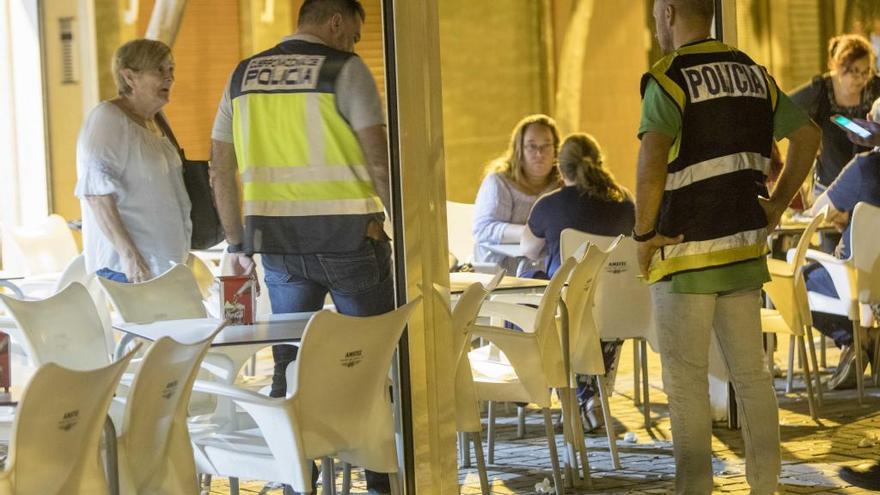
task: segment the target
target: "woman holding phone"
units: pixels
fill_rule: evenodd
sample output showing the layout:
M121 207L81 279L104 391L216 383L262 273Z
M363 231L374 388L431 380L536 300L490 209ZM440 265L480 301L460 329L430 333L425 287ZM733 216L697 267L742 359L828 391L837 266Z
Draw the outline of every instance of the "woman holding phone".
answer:
M854 155L868 149L850 141L846 132L831 120L834 115L841 115L850 119L863 119L868 113L874 100L880 96L880 78L876 73L877 56L870 42L861 35L843 35L830 39L828 56L830 72L817 77L791 94L791 99L805 109L813 120L822 127L822 143L820 155L816 158L813 198L818 197L834 180Z

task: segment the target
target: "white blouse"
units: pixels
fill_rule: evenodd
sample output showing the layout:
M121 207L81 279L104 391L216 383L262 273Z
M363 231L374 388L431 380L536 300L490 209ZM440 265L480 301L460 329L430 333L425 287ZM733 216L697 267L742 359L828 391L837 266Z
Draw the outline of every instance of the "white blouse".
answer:
M119 256L110 240L105 237L85 196L113 195L123 224L154 276L161 274L175 263L184 263L188 253L192 228L189 215L191 206L182 178L182 166L177 150L167 137L158 137L126 116L122 110L111 102L102 102L91 111L86 118L77 141L77 180L75 195L81 199L83 218L83 238L86 267L90 273L106 267L116 271L124 271Z

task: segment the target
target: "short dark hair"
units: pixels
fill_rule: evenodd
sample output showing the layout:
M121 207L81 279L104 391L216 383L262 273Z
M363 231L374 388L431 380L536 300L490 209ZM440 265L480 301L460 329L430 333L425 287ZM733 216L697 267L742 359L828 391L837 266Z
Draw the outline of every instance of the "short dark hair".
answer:
M305 0L299 11L298 26L307 25L319 25L324 23L330 19L334 14L339 13L346 17L352 18L356 15L360 16L361 21L365 20L365 11L363 6L359 0Z
M678 7L688 14L706 20L710 20L714 17L715 4L714 0L674 0L669 2Z

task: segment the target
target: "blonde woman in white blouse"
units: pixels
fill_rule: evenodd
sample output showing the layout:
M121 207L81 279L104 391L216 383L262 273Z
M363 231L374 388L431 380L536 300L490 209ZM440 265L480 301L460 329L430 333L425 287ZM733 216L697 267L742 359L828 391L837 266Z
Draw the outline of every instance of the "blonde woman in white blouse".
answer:
M82 201L84 251L87 270L118 281L141 282L161 274L173 264L184 262L188 253L191 233L190 204L183 181L180 158L176 149L157 123L161 109L168 103L174 79L174 63L169 46L156 40L137 39L122 45L114 56L113 71L119 95L96 106L86 118L77 142L77 183L75 193Z
M496 263L511 275L515 275L519 258L510 258L491 251L485 245L508 243L519 243L530 211L538 197L561 186L559 173L555 165L560 141L559 132L554 119L542 114L526 116L515 126L508 148L503 155L486 166L486 175L480 187L475 202L473 233L475 244L474 261Z

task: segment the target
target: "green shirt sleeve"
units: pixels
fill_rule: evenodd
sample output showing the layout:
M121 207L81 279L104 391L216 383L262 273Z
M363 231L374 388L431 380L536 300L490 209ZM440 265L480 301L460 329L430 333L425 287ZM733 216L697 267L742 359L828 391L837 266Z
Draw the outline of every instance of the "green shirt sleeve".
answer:
M810 122L810 118L804 110L793 102L790 97L779 89L778 95L776 111L774 115L774 136L777 141L786 137L794 131Z
M676 104L662 89L654 79L650 79L647 85L642 103L640 124L638 132L639 139L645 132L658 132L674 138L679 134L682 126L681 114Z

